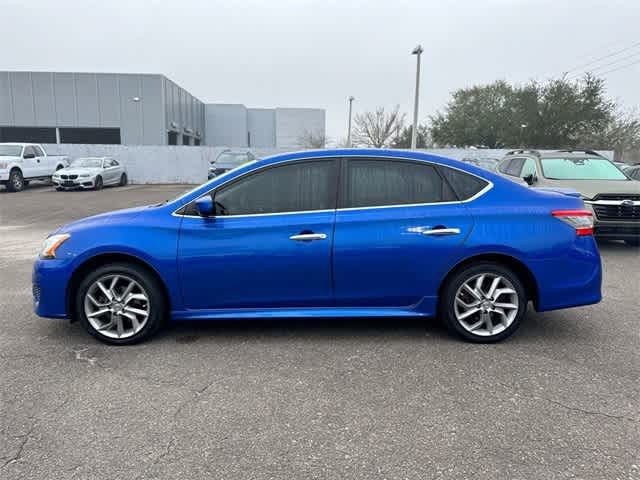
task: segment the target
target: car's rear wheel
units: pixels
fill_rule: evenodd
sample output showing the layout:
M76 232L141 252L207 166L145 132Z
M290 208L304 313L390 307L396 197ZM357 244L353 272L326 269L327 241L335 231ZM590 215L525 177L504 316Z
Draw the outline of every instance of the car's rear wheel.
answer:
M103 180L101 176L97 176L94 185L94 189L97 190L101 190L103 187Z
M123 173L120 178L119 186L126 186L128 182L127 175L124 173Z
M520 325L526 311L527 299L524 287L520 279L509 269L499 263L485 262L469 266L455 273L447 282L443 290L441 312L448 328L468 341L487 343L501 340L511 335Z
M7 184L7 189L12 192L17 192L22 191L25 187L25 182L22 173L18 168L13 168L15 169L11 170Z
M161 287L156 279L146 269L134 264L119 263L100 267L90 272L80 283L75 300L76 316L89 334L106 343L121 345L133 344L141 341L156 333L164 321L166 301Z

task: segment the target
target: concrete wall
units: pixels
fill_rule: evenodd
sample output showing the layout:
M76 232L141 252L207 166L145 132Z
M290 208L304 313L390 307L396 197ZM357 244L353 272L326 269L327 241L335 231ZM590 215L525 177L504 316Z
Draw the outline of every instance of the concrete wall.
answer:
M74 158L90 156L108 156L117 159L126 166L131 183L143 184L152 183L179 183L194 184L206 182L209 164L227 147L194 146L190 147L180 146L145 146L52 144L44 146L49 154L63 154ZM484 158L499 160L509 150L435 149L422 151L460 160ZM296 149L262 148L252 148L253 153L259 158ZM608 158L613 159L613 151L601 151Z
M310 132L316 135L325 133L325 111L321 109L297 108L275 108L276 138L276 142L275 146L278 148L300 148L301 138L306 132Z

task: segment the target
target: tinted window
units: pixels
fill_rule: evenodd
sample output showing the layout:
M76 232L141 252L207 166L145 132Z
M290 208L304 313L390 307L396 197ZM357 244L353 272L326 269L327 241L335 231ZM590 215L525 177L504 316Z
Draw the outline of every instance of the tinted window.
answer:
M521 158L516 158L511 161L511 163L505 168L507 169L503 172L509 175L519 177L524 163L525 159Z
M364 159L348 160L343 187L343 193L341 197L341 206L349 208L392 205L431 203L456 200L455 195L449 186L431 165L400 161Z
M488 185L488 182L476 176L465 173L461 171L445 167L439 167L439 170L451 186L460 200L465 200L471 198Z
M233 183L221 189L215 193L215 201L224 208L224 215L258 214L333 209L335 202L335 162L331 160L302 162L294 164L269 168Z
M33 147L31 146L26 146L23 153L23 157L27 155L36 155L36 153Z
M115 160L111 159L111 166L117 166L120 164Z
M44 153L40 147L36 146L33 147L36 156L41 157L45 156L44 155Z

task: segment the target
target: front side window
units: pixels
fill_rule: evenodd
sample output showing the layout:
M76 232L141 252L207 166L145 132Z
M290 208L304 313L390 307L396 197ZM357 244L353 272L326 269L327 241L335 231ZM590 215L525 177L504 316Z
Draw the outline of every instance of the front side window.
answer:
M369 159L350 159L347 163L341 198L341 207L346 208L373 207L378 206L434 203L457 200L453 191L437 171L435 167L428 164L404 161Z
M324 210L335 208L335 180L336 162L332 160L320 160L316 161L305 161L287 165L271 167L250 175L221 188L215 192L214 199L221 215L241 215L279 213Z
M23 153L23 157L30 155L36 156L35 150L34 150L32 146L26 146Z
M34 146L33 148L36 156L41 157L45 156L44 155L44 153L42 149L38 146Z
M560 180L628 180L625 174L611 162L604 158L544 158L541 160L544 176L549 179Z

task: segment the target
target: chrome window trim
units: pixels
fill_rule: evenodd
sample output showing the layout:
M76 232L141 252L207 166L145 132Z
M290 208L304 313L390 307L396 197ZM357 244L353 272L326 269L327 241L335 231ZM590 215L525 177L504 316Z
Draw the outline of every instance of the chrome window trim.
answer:
M436 166L453 169L480 179L488 184L473 196L461 201L435 202L412 204L384 205L364 207L351 207L331 209L299 211L266 213L235 215L224 216L221 218L243 218L282 215L335 212L392 208L413 207L461 204L469 203L484 195L493 188L494 184L493 182L474 173L452 166L434 162L427 160L416 160L415 158L403 157L369 156L361 154L346 154L329 156L289 159L264 165L258 171L272 166L290 162L303 161L308 161L341 158L361 158L395 160L404 160L419 163L426 163ZM233 181L256 172L256 169L233 179L229 179L223 183L202 194L199 198L210 193L215 190L224 186L231 181ZM182 205L172 212L172 216L184 218L204 218L198 215L186 215L175 213L184 207L188 204Z

